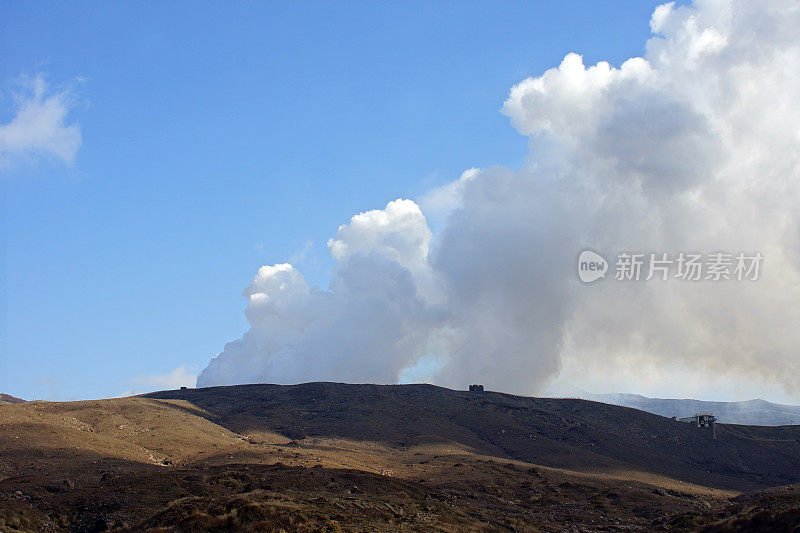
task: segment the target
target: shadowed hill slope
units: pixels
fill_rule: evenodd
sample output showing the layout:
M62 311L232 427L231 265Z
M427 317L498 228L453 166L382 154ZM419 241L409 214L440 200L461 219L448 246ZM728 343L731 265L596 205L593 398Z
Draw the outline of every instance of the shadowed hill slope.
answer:
M425 385L384 386L311 383L293 386L259 385L166 391L138 397L72 402L30 402L0 405L0 531L128 532L139 531L448 531L651 531L656 529L729 531L779 528L800 517L800 485L766 488L795 481L800 477L799 427L720 426L716 441L710 431L632 409L588 401L521 397L495 393L469 393Z
M0 393L0 404L5 403L25 403L25 400L4 393Z
M403 447L441 438L462 444L484 454L572 470L595 471L630 468L716 488L747 490L800 482L800 427L762 428L730 426L730 431L718 431L714 440L710 431L639 410L584 400L523 397L491 392L473 393L426 385L356 385L332 383L311 383L291 386L251 385L168 391L147 394L148 398L184 400L204 410L213 422L239 434L258 429L272 431L296 440L308 437L334 437L380 442Z

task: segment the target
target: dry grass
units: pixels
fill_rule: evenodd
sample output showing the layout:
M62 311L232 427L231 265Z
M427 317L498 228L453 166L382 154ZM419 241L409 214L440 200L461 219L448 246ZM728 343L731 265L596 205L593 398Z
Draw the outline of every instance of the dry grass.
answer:
M293 387L256 386L167 392L144 397L81 402L12 404L0 405L0 531L301 531L478 531L649 530L666 527L675 530L743 531L754 525L784 526L796 522L800 498L792 488L743 494L800 475L798 450L745 439L710 441L702 430L637 411L590 402L520 398L489 393L477 396L431 387L387 387L312 384Z

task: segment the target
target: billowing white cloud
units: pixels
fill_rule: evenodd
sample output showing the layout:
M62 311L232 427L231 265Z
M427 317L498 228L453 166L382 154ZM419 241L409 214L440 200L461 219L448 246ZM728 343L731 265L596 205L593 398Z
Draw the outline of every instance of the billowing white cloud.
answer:
M587 67L579 55L568 54L559 66L513 86L502 109L516 129L530 138L531 161L517 172L501 167L468 170L461 178L422 197L424 212L443 219L433 236L421 209L408 199L392 202L384 209L357 215L328 243L336 265L330 290L311 289L290 265L263 267L245 292L250 331L226 348L199 377L198 384L324 380L391 382L421 374L440 384L461 387L475 381L497 390L534 394L556 376L583 384L611 383L652 386L654 377L695 376L689 388L676 383L675 391L698 390L705 377L764 383L764 391L777 384L800 401L800 329L800 199L800 11L792 1L699 0L694 6L661 5L653 14L646 54L615 67L604 62ZM612 259L618 252L761 252L765 260L758 282L601 282L583 286L575 274L576 255L589 247Z
M439 313L429 303L436 295L426 259L431 235L421 211L416 204L408 200L397 200L385 208L355 215L328 244L337 264L329 292L309 287L302 275L289 264L261 267L244 292L248 302L245 313L251 329L241 339L227 344L224 351L211 361L198 380L198 386L255 382L294 382L316 380L394 382L401 371L412 364L423 354L430 328L440 320Z
M68 123L67 115L74 103L74 98L70 90L50 91L43 77L39 75L32 79L25 79L21 85L25 89L22 94L17 95L14 115L8 123L0 124L0 163L7 165L13 158L26 158L34 156L48 156L69 164L73 162L82 141L80 126L75 122Z
M478 175L480 169L474 167L464 171L458 179L431 190L426 193L420 200L420 204L427 216L448 216L461 202L463 193L467 184Z

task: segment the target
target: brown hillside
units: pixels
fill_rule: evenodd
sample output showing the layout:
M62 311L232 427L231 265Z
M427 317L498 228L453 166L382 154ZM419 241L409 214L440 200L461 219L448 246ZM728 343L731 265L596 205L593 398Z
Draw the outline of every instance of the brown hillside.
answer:
M473 393L426 385L352 385L333 383L311 383L294 386L252 385L169 391L145 395L151 398L184 399L209 411L214 422L239 434L264 428L298 440L308 436L330 436L358 440L379 441L394 446L410 446L434 437L457 442L490 455L561 468L595 470L630 467L712 487L743 490L800 482L800 426L776 428L730 426L743 435L774 435L787 443L753 439L718 430L714 441L709 430L629 408L583 400L523 397L491 392Z
M494 393L474 394L422 385L386 386L317 383L294 386L257 385L159 392L142 397L78 402L34 402L0 405L0 531L376 531L650 531L654 529L727 531L755 524L790 524L800 508L800 498L794 487L762 488L799 481L800 444L755 439L789 440L798 434L798 427L752 429L740 426L712 441L708 431L635 410L586 401L527 398Z
M23 403L26 401L24 400L4 393L0 393L0 403Z

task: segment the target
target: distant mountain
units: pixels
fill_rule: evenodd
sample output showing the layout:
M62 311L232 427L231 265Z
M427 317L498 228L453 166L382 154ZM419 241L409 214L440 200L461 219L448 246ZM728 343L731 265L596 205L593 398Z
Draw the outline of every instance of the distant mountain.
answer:
M679 418L691 416L697 413L710 413L717 417L718 422L748 425L761 425L765 426L792 425L800 424L800 406L794 406L778 404L759 399L735 402L723 402L705 401L690 399L669 399L651 398L639 395L614 393L606 394L595 394L587 393L584 398L611 404L635 408L644 411L668 417L674 416Z
M25 403L25 400L9 395L4 393L0 393L0 404L9 403Z

